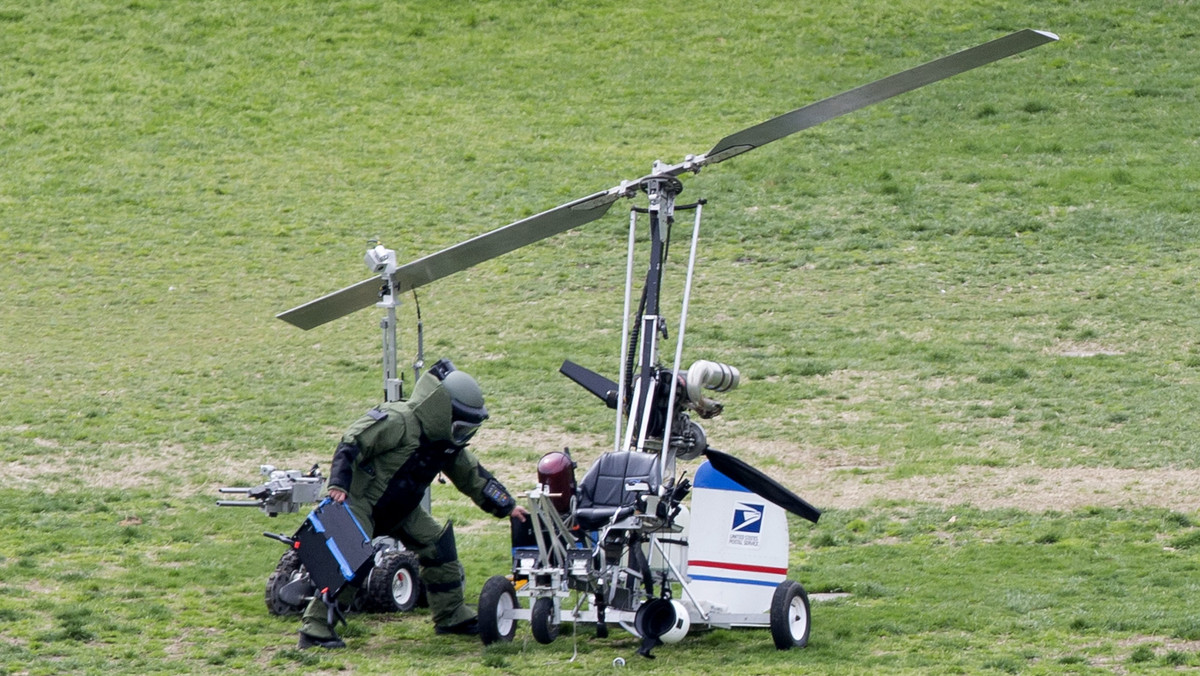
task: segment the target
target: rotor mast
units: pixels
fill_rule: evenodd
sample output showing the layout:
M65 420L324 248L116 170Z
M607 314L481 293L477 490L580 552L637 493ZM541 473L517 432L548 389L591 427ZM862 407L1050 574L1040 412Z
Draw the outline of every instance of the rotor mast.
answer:
M395 251L384 247L378 240L371 240L376 245L367 251L363 259L368 268L380 275L379 301L375 305L386 313L380 323L382 335L382 355L384 402L396 402L403 400L403 379L399 374L397 356L397 325L396 308L400 305L397 296L398 289L395 277L398 267Z
M655 162L655 176L642 184L648 198L647 212L649 216L650 256L643 291L644 310L639 318L640 324L636 388L631 405L631 418L637 416L636 425L631 425L627 431L625 447L645 451L658 384L656 369L659 360L657 340L667 332L665 321L661 315L660 298L666 243L664 231L674 221L675 199L683 190L682 182L672 176L659 173L661 163ZM632 437L635 429L639 432L635 443Z

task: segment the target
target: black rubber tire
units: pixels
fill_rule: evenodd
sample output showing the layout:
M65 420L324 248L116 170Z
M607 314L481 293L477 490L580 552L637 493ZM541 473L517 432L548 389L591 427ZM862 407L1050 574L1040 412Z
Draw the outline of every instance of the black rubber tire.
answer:
M417 557L411 551L391 550L382 554L379 562L369 574L366 587L367 607L372 611L388 613L410 611L417 606L423 589L419 576L419 563Z
M267 609L273 615L281 616L298 615L304 610L305 605L293 605L280 598L280 589L305 574L298 554L295 550L289 549L281 557L275 569L268 577L265 588L264 598Z
M500 615L506 611L519 607L512 582L503 576L498 575L490 578L484 583L480 594L478 608L478 624L483 645L489 645L500 641L511 642L516 633L516 619L501 619Z
M553 599L546 597L536 599L531 611L531 632L536 641L544 645L550 644L556 640L560 632L560 625L555 619L555 609Z
M800 584L791 580L785 580L777 586L771 602L770 613L770 629L776 648L780 650L786 650L796 647L805 647L809 641L811 629L811 612L809 600L806 592Z

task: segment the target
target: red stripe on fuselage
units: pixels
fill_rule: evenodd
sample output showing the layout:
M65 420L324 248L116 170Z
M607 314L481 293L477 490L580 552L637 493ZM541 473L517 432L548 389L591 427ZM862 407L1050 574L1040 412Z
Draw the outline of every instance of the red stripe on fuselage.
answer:
M691 560L688 566L695 566L748 572L783 575L787 575L787 569L783 568L744 564L731 563L707 561Z

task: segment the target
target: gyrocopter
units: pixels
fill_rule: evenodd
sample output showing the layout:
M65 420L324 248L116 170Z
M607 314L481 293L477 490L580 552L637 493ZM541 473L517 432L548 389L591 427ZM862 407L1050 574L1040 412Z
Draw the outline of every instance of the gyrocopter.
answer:
M367 251L366 262L377 276L276 315L305 331L372 305L388 311L383 326L384 395L391 401L403 396L396 365L395 311L400 295L516 249L601 218L618 199L646 194L647 205L631 207L620 359L611 378L566 360L559 370L616 412L612 448L602 453L577 483L570 454L554 450L539 461L537 486L523 496L532 517L523 529L514 526L512 572L485 581L478 606L484 644L513 639L518 621L528 621L538 642L552 643L564 621L594 625L600 637L615 623L642 639L638 653L649 658L655 645L679 641L691 628L769 627L777 649L806 646L812 625L808 595L800 584L788 578L788 512L816 524L821 512L770 477L741 460L712 447L693 415L705 420L720 414L723 406L708 395L736 388L740 375L736 367L702 359L683 367L683 347L704 201L676 204L683 187L680 178L810 127L892 97L1059 39L1052 33L1026 29L950 55L792 111L722 138L707 152L670 165L655 160L650 173L515 222L401 266L394 252L379 245ZM692 214L686 273L671 355L663 354L659 344L669 336L661 302L663 276L676 212ZM635 247L648 241L649 253L644 275L635 280ZM689 481L678 462L704 458ZM417 371L423 357L418 345Z

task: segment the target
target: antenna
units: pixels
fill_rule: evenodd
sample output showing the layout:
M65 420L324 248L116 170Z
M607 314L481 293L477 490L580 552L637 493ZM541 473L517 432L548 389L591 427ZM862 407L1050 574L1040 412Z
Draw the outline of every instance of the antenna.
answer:
M370 270L379 274L380 285L378 307L385 310L385 315L380 324L382 332L382 355L384 398L385 402L403 401L403 379L398 370L397 353L397 334L396 309L399 305L396 275L398 269L395 250L385 248L377 238L367 242L373 245L364 256L364 262ZM417 335L418 353L413 366L414 380L419 379L424 365L424 345L419 303L414 288L413 293L418 319ZM420 504L426 512L431 512L431 489L426 487Z
M378 294L379 300L375 306L385 310L385 315L380 324L382 332L382 355L384 400L388 402L400 401L403 397L403 379L398 373L397 363L396 310L399 304L396 291L395 275L397 267L395 250L387 249L378 239L369 240L369 244L375 244L365 254L364 261L369 269L379 274L381 285Z

